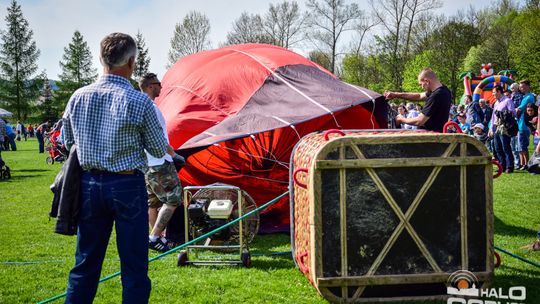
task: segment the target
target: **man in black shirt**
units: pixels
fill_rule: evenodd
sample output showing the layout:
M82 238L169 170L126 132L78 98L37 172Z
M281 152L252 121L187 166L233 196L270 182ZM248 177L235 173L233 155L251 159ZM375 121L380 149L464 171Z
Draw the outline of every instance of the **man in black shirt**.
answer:
M398 98L415 101L426 100L426 104L420 114L414 118L406 118L399 115L396 119L397 125L404 124L414 125L430 131L442 132L444 124L448 121L448 117L452 101L451 93L449 89L439 81L432 69L426 68L419 73L418 80L419 84L425 92L421 93L391 92L385 92L385 96L388 100Z

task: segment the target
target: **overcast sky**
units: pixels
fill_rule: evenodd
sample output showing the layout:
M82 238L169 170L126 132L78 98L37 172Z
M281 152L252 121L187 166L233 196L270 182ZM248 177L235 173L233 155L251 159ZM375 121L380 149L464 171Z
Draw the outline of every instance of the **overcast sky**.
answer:
M194 1L164 0L19 0L24 15L34 32L34 38L41 53L38 63L39 71L46 69L49 79L57 79L60 72L59 62L63 54L63 48L69 44L75 30L79 30L91 48L95 67L101 75L101 66L98 59L99 42L106 35L113 32L123 32L134 36L139 29L144 37L151 57L150 70L162 77L166 70L167 56L175 25L190 11L197 10L207 15L211 24L210 38L214 47L225 40L226 34L231 28L231 24L244 11L262 14L267 11L269 3L278 3L282 0L198 0ZM478 9L494 4L492 0L469 1L465 0L443 0L443 7L434 13L452 15L460 9L465 9L472 5ZM0 29L6 29L5 17L11 0L0 0ZM369 9L367 0L357 0L362 9L368 13ZM304 11L305 0L297 0Z

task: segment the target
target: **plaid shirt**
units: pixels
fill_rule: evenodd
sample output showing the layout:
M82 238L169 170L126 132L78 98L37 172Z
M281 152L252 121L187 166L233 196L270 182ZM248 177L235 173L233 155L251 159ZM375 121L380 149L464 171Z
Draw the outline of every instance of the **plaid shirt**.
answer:
M155 113L152 102L147 95L134 89L127 79L111 74L103 76L95 83L77 90L72 96L68 103L63 117L65 142L68 149L74 144L78 145L77 154L82 168L86 170L95 169L116 172L136 169L145 170L147 166L147 161L144 149L156 157L161 157L166 153L167 142Z

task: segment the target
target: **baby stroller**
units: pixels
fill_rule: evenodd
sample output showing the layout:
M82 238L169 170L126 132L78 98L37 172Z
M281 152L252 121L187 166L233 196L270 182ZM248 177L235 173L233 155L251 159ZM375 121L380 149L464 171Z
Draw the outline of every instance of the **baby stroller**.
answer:
M3 179L10 179L11 177L10 169L6 164L5 166L5 162L0 158L0 180Z
M60 130L53 130L46 135L46 145L45 149L48 151L49 155L46 160L47 164L52 164L56 161L57 162L62 162L66 160L68 156L67 150L64 145L60 143L59 139L60 139Z

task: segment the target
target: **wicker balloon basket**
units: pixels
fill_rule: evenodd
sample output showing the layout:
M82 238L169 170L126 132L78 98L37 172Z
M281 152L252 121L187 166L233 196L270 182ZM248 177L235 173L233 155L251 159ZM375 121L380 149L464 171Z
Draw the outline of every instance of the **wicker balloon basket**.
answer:
M452 274L461 271L473 274L478 288L489 286L493 276L493 219L492 194L493 168L490 154L484 145L472 137L461 134L445 134L426 132L400 132L384 131L378 132L330 130L322 133L313 133L302 138L293 151L291 158L291 240L295 262L301 271L322 296L333 302L371 302L440 299L447 297L447 290Z

